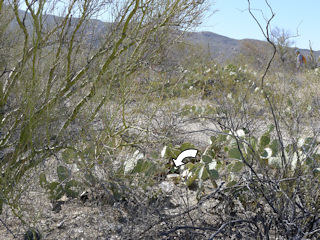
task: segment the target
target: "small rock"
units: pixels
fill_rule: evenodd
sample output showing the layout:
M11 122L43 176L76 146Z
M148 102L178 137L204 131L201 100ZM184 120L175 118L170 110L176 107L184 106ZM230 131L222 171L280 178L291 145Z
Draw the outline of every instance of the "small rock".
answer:
M122 229L122 225L119 224L115 226L115 230L117 233L121 233Z
M181 178L179 174L168 174L166 177L167 179L175 183L178 183Z
M121 207L121 203L119 202L115 202L113 205L114 208L120 208Z
M169 181L164 181L160 183L159 186L162 191L166 193L171 193L174 189L175 186L173 182Z
M63 221L62 221L57 224L57 228L60 229L66 228L65 227L64 225L65 221L64 219Z
M57 201L66 202L70 199L65 195L64 195Z
M89 194L91 194L91 190L89 188L88 190L83 192L83 193L80 194L80 200L84 203L89 200Z
M59 202L53 202L52 205L52 211L56 212L54 213L59 213L61 210L61 203Z

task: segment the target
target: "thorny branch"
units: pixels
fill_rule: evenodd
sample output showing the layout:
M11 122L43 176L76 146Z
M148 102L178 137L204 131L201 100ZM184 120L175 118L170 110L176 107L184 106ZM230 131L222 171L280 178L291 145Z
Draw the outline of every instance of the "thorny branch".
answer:
M264 81L267 74L270 68L272 62L276 54L277 50L277 49L274 43L271 39L269 33L270 24L272 19L274 18L275 14L272 9L268 1L266 0L265 1L272 15L267 21L266 29L264 32L263 28L251 10L251 4L250 0L248 0L248 9L250 14L256 22L261 30L261 31L268 42L269 43L271 44L273 48L273 52L271 57L269 61L268 62L266 69L263 74L261 78L261 87L263 91L264 96L266 99L268 103L273 117L273 121L274 121L277 134L282 154L282 167L286 167L286 157L284 151L283 139L278 120L275 113L275 107L273 103L271 101L266 91L264 91Z

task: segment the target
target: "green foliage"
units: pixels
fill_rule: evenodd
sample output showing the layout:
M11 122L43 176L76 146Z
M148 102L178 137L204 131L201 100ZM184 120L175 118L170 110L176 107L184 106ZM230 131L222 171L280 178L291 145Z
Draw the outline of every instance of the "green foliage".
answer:
M75 198L79 196L80 192L79 191L79 187L81 186L78 181L74 180L71 180L66 182L65 187L64 189L67 196L71 198Z
M259 171L270 169L280 169L286 160L290 167L288 173L293 175L297 167L296 162L289 157L292 152L292 148L290 148L290 144L285 147L284 151L287 158L284 160L282 154L281 147L279 139L272 139L272 135L275 129L274 125L270 124L265 132L258 138L251 136L248 131L242 130L237 130L234 134L228 133L224 133L210 137L211 144L206 149L200 156L200 159L193 159L181 167L180 174L185 177L185 183L187 187L192 188L197 187L197 196L200 197L204 181L210 180L213 186L217 187L217 180L220 179L226 182L228 187L234 186L237 182L237 176L249 165ZM319 170L310 164L320 160L319 155L313 152L309 157L304 152L314 149L318 143L314 138L306 138L303 145L299 148L297 154L299 154L300 160L307 172L311 170L316 176L319 176ZM191 143L185 143L180 146L167 145L164 157L170 160L175 159L183 150L195 148ZM172 164L171 172L180 172ZM143 168L138 169L144 172ZM246 191L246 189L241 189L241 191Z
M153 176L156 172L156 164L150 161L139 159L136 165L132 171L130 172L131 174L138 173L144 173L146 177L147 176Z
M93 186L97 185L98 182L97 181L95 177L91 174L86 173L84 176L84 177L83 181L86 186Z
M50 199L53 200L57 200L61 198L64 194L64 189L62 185L60 184L62 183L56 182L49 182L46 186L49 196Z
M237 148L233 148L229 150L228 153L229 157L234 159L241 160L242 158L240 150Z
M64 166L59 166L57 167L57 171L58 177L60 182L62 182L70 177L70 175L68 169Z
M62 158L65 163L70 164L72 163L72 159L73 161L77 156L77 154L75 150L70 148L66 149L62 152Z
M65 166L58 166L57 169L57 173L59 181L60 182L53 181L51 182L47 181L47 177L45 173L44 172L39 175L39 179L40 185L42 188L46 189L48 193L51 200L57 200L61 198L65 193L67 195L66 196L71 198L75 198L79 196L82 184L81 184L77 181L73 179L70 179L71 177L68 170Z

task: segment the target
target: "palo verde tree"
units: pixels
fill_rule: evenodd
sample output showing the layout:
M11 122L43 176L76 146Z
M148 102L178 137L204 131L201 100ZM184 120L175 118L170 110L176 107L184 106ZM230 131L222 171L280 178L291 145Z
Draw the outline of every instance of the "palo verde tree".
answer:
M4 203L13 205L19 197L18 187L27 172L52 155L64 149L72 149L77 151L77 144L82 143L89 138L88 129L93 129L93 123L103 118L102 128L103 136L96 137L95 142L104 143L103 147L110 156L115 154L115 150L124 144L120 139L134 129L136 138L127 138L125 144L139 141L140 132L147 132L147 125L138 128L135 123L142 119L137 118L137 111L145 106L144 102L128 109L127 104L137 101L135 93L138 89L138 75L153 64L158 64L162 49L174 44L182 32L196 24L208 6L208 1L179 0L169 1L134 0L120 1L82 0L62 1L12 0L8 1L0 0L0 36L1 40L0 51L0 138L0 213ZM109 18L110 22L104 23L95 19L103 14ZM98 146L95 153L99 152Z

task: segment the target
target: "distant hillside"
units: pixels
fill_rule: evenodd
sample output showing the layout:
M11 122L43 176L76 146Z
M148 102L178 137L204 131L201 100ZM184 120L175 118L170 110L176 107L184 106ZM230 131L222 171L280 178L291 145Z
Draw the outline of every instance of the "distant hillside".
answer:
M203 31L201 32L190 32L186 33L185 37L185 41L192 44L196 45L200 45L206 49L207 49L211 57L215 59L219 62L223 62L231 59L237 54L241 52L241 46L243 43L243 41L250 41L256 45L267 43L259 40L249 39L237 40L211 32L207 31ZM93 34L93 35L98 33L101 34L105 33L113 25L110 23L106 23L99 20L93 19L89 21L86 27L86 32L88 35ZM47 25L54 23L59 17L51 15L45 15L44 18ZM32 30L32 20L30 13L27 13L26 18L26 22L29 30ZM309 54L309 49L300 49L302 54L308 58ZM314 54L317 60L320 55L320 51L315 51ZM75 26L75 23L79 20L73 17L71 25ZM19 10L19 13L22 18L25 14L25 11ZM17 22L13 22L11 26L17 26ZM93 37L90 41L95 41ZM95 42L92 43L95 45Z
M223 36L210 32L205 31L207 32L192 32L187 34L185 39L189 42L194 44L198 44L201 45L208 50L208 51L213 58L217 58L221 61L232 58L234 55L240 52L240 48L241 44L239 40L232 39L227 37Z
M216 59L220 62L227 60L232 59L236 54L241 52L241 46L244 41L249 41L257 45L262 44L260 45L267 43L259 40L249 39L238 40L230 38L211 32L205 31L200 32L191 32L187 34L185 38L189 43L198 44L202 45L205 48L207 48L211 56ZM300 49L301 53L307 57L310 55L309 49ZM320 55L320 51L315 51L314 54L317 60Z

